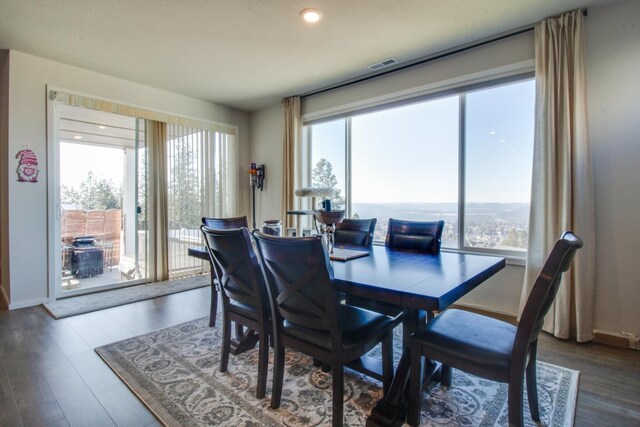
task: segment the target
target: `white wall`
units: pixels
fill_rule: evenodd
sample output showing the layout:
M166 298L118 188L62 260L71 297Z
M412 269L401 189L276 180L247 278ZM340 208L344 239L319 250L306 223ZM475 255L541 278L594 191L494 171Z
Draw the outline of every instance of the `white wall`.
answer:
M199 119L216 121L239 126L240 166L248 163L249 145L249 114L180 95L14 51L9 52L10 79L8 156L4 158L4 170L8 180L8 200L9 259L3 258L3 273L8 266L10 289L10 307L14 308L41 303L48 298L47 251L47 164L46 85L52 86L151 109ZM34 184L17 182L15 175L16 165L14 155L26 144L38 155L40 169L39 182ZM240 214L248 213L247 190L242 186Z
M262 192L256 191L256 224L259 228L264 219L278 219L282 216L280 212L282 197L282 145L283 141L282 126L283 119L281 106L279 104L251 114L250 122L252 131L250 159L258 164L264 164L266 171L265 187ZM241 180L241 185L248 186L248 176Z
M594 178L596 239L597 243L595 325L597 329L619 332L629 332L640 338L640 252L639 247L640 238L640 1L631 1L591 11L586 19L587 37L587 58L589 118Z
M640 270L637 246L640 241L640 124L640 85L637 78L640 67L640 2L631 0L621 4L590 10L587 19L587 64L591 136L595 185L595 208L598 244L595 310L595 328L613 333L628 332L640 337ZM400 98L416 91L429 91L442 82L454 84L466 75L482 74L482 70L533 59L533 33L528 33L520 36L389 76L323 94L303 100L303 113L308 116L337 113L347 109L374 103L381 97L395 94ZM509 314L517 313L524 272L524 267L509 266L464 298L463 303L489 310ZM282 118L279 105L252 114L252 153L271 153L271 169L281 164ZM267 193L275 209L269 213L277 216L281 198L278 188L272 186Z

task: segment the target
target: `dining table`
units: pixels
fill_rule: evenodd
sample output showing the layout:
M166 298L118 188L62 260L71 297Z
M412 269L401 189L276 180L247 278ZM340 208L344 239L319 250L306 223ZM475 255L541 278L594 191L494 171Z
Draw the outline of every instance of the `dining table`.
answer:
M366 255L343 261L331 260L336 290L350 296L397 307L402 310L403 350L391 386L382 399L378 401L367 420L367 426L401 426L406 418L408 401L408 385L411 365L409 344L411 335L439 312L445 309L505 267L505 257L480 254L443 251L437 254L406 250L394 249L379 245L368 247L352 247L347 245L336 248L337 253L344 249L366 251ZM436 362L424 359L424 382L438 379L439 367ZM207 251L205 247L189 248L189 255L203 258ZM248 347L240 344L242 351Z
M411 335L437 313L445 309L505 267L506 263L504 257L478 254L441 251L437 254L394 249L379 245L375 245L368 250L369 255L344 261L331 261L337 290L351 296L401 308L403 312L403 352L395 372L393 382L387 393L375 406L367 420L367 426L401 426L406 418L408 401L408 385L411 365L409 343ZM439 364L425 359L423 363L424 379L427 382L437 378L439 374Z

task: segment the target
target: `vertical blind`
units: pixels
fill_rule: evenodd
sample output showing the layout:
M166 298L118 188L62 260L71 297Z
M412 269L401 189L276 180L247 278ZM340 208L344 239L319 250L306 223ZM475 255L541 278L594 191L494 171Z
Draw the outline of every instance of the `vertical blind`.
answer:
M200 228L201 217L208 216L222 217L235 215L236 154L235 139L232 135L173 124L167 124L167 180L168 202L169 244L169 273L171 278L193 274L203 267L202 262L188 256L188 246L202 244Z

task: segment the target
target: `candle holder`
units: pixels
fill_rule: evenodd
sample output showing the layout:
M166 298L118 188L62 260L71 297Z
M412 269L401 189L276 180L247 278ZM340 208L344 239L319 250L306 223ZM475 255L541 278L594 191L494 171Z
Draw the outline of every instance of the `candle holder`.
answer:
M320 210L314 210L314 218L320 225L320 232L326 237L329 253L333 255L334 243L334 238L335 224L343 221L345 214L345 210L334 210L330 211Z
M320 232L314 214L314 210L317 209L316 202L316 198L321 198L323 201L336 195L336 189L329 187L302 187L295 190L294 194L298 197L311 199L310 206L306 206L308 210L293 210L286 212L289 214L296 215L299 217L296 221L296 232L299 237L302 231L301 226L301 219L299 215L311 215L313 218L313 226L319 234ZM324 202L323 207L325 211L330 211L330 205L328 210L326 207L326 202Z

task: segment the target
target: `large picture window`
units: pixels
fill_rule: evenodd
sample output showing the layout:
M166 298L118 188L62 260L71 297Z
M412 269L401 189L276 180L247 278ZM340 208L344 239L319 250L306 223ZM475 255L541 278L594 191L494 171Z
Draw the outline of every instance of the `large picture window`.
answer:
M389 218L423 221L443 219L446 225L443 235L443 247L451 249L498 252L515 256L523 256L527 246L533 143L534 101L535 82L528 76L422 99L323 121L305 124L304 141L308 155L304 174L307 186L332 186L339 191L333 205L346 209L348 217L378 218L375 240L384 241Z

